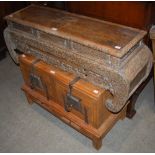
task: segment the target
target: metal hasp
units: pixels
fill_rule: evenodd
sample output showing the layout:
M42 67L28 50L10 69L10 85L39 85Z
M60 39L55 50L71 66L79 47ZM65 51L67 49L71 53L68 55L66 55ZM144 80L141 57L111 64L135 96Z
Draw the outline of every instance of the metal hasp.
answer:
M82 105L81 100L81 99L76 97L72 95L72 90L73 86L76 82L80 80L80 77L77 77L70 82L68 87L68 91L65 98L65 103L64 101L65 105L64 106L66 111L69 112L70 112L72 108L73 108L80 112L84 115L85 122L88 123L88 121L87 110L84 105Z
M45 83L42 79L41 76L37 75L35 65L41 61L40 59L35 59L32 63L31 65L29 79L30 85L32 90L33 89L39 89L43 91L44 91L44 92L46 95L47 100L49 100L49 95L47 87Z
M32 89L35 88L43 89L43 87L40 77L39 77L33 73L31 73L29 79L30 77L30 84Z
M68 90L65 100L65 110L67 111L71 111L69 109L73 107L74 108L80 112L82 113L83 112L82 109L81 103L81 99L78 98L72 95L72 88L75 83L79 80L80 80L80 77L77 77L69 83Z
M82 113L83 111L82 112L81 100L73 96L72 95L71 93L67 93L65 103L65 110L67 111L71 111L68 109L72 108L76 108L75 109Z

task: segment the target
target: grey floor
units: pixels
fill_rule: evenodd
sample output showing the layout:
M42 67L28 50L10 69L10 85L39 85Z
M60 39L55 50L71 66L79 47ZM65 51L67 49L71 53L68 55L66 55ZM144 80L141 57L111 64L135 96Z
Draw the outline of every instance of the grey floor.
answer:
M155 108L153 94L153 83L152 79L141 94L138 100L136 105L137 113L132 120L126 119L117 123L104 139L102 148L98 151L95 150L92 146L91 140L82 135L71 128L46 111L36 104L31 105L33 106L28 105L25 97L23 93L20 89L23 82L21 74L18 66L13 63L13 62L8 55L7 58L0 61L0 152L150 152L155 152Z

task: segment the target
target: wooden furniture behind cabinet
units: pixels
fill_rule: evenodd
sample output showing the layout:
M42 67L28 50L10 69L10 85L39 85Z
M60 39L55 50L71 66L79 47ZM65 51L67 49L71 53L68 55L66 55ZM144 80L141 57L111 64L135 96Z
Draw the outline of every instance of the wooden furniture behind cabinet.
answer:
M26 2L7 2L1 1L0 4L0 59L4 58L6 53L6 48L4 39L3 34L4 29L6 26L6 21L4 19L5 16L24 7L28 5L27 4Z

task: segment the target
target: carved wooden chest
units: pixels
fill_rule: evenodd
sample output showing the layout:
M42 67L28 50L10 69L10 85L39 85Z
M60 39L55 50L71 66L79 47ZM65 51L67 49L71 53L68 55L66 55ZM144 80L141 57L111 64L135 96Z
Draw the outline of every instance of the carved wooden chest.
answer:
M33 5L14 13L6 17L8 25L4 32L5 40L11 55L17 64L18 62L18 58L15 49L17 49L26 53L30 53L48 63L58 67L66 71L71 72L92 83L95 85L110 91L113 95L113 99L106 102L106 107L113 112L119 112L124 106L129 98L140 84L145 80L149 73L152 63L152 56L150 51L147 46L142 42L143 38L146 33L144 31L116 24L70 13L62 11L44 7Z
M112 98L112 96L109 92L104 89L97 87L86 81L76 76L71 73L67 72L48 64L35 57L28 55L22 54L24 55L19 56L19 60L20 66L25 83L22 88L24 91L30 104L34 102L38 103L40 105L49 111L63 121L80 132L92 139L94 147L98 150L100 148L102 143L102 139L118 120L125 118L126 114L126 107L120 112L116 114L110 112L105 106L105 101Z
M146 45L144 44L142 40L146 32L136 29L108 22L77 15L54 9L38 6L33 6L33 5L14 13L6 17L8 24L8 26L5 30L4 34L7 46L13 59L18 63L17 55L14 49L17 49L26 53L30 53L50 64L54 65L66 71L71 72L92 83L95 85L110 91L113 95L113 99L106 102L106 107L113 112L117 112L121 110L130 96L131 96L137 87L145 80L149 73L152 63L152 56L150 51Z
M104 120L108 117L109 117L110 113L104 106L104 102L112 97L110 93L107 91L103 89L97 87L77 77L70 73L66 72L54 67L55 66L48 65L40 60L36 59L31 56L23 55L19 57L20 62L20 66L26 86L27 86L37 92L42 96L45 96L47 100L51 100L57 103L62 106L64 110L72 113L83 120L86 123L94 127L94 128L98 128L102 125Z

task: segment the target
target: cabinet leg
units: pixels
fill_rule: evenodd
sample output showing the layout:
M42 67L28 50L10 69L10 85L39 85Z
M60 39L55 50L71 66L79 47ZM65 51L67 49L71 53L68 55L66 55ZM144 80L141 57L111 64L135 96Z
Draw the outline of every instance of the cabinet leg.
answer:
M127 107L123 107L125 108L121 110L123 111L119 112L121 113L120 118L122 120L126 118L127 114ZM129 103L130 102L126 103L129 104Z
M127 107L127 112L126 116L131 119L131 117L132 119L135 114L136 114L135 105L139 95L145 87L152 77L152 71L151 73L148 77L139 87L131 97L130 100L130 102Z
M30 94L29 96L26 92L25 95L29 104L33 104L33 101L31 97L30 98Z
M102 144L102 139L100 138L95 139L93 141L93 145L95 148L95 149L99 150L101 148Z

